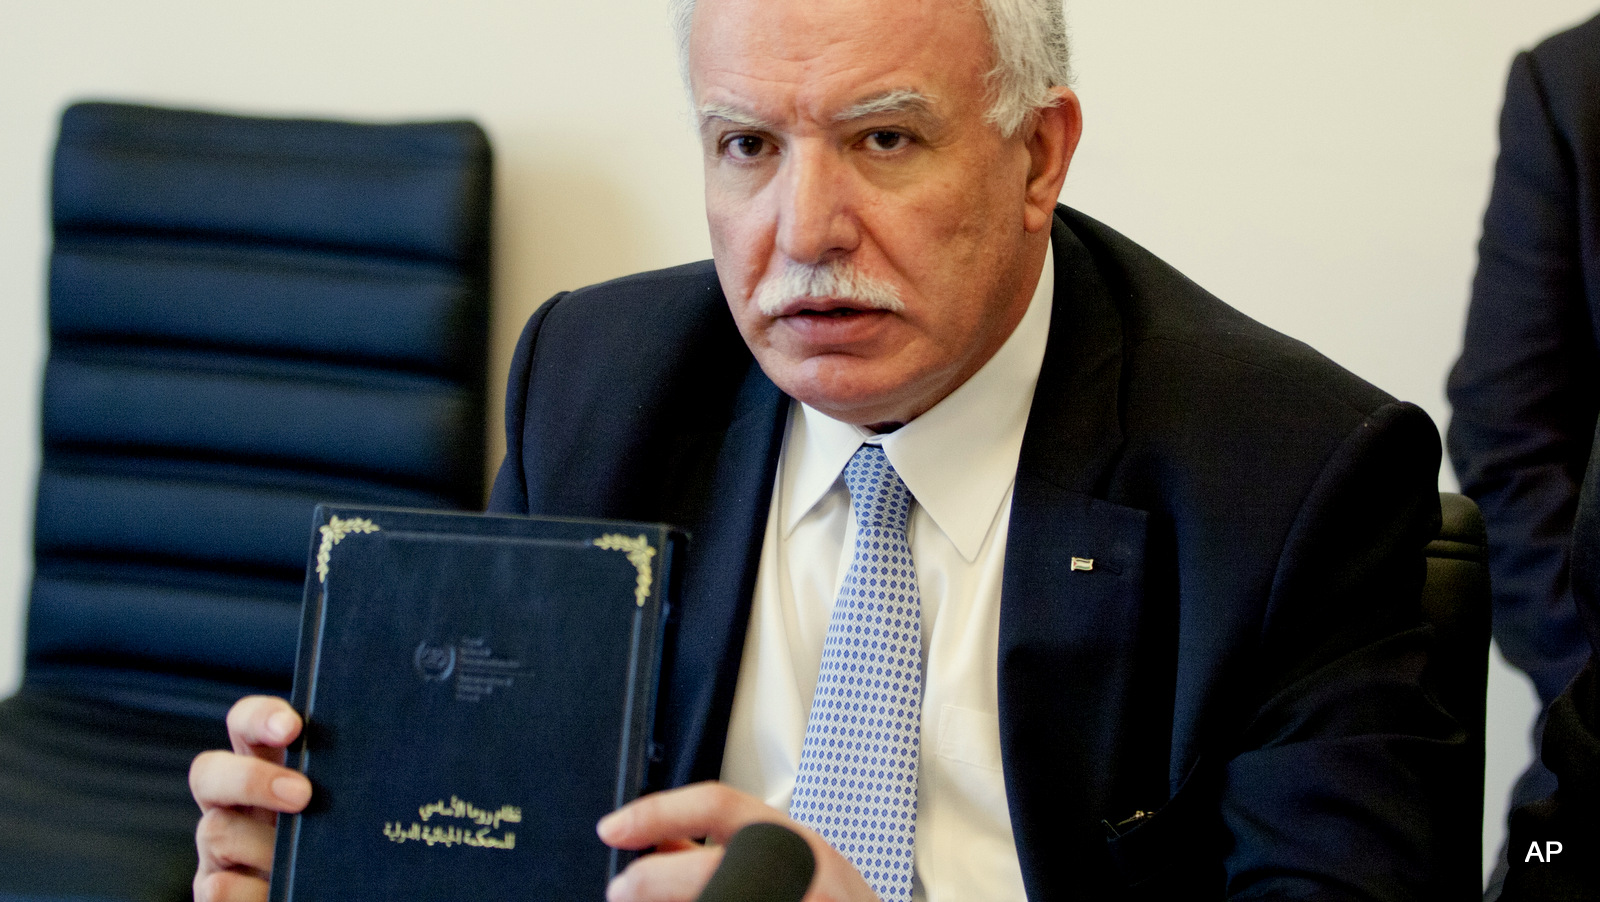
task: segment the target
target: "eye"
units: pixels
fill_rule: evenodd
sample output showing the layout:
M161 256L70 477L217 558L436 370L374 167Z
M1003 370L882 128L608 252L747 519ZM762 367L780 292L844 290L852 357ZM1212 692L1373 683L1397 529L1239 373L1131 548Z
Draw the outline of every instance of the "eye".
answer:
M889 130L878 130L868 134L865 139L865 144L869 149L880 152L889 152L901 149L911 143L911 138L902 132Z
M742 160L749 160L758 158L768 151L769 143L764 139L755 135L742 134L732 136L724 140L723 145L724 153L735 159Z

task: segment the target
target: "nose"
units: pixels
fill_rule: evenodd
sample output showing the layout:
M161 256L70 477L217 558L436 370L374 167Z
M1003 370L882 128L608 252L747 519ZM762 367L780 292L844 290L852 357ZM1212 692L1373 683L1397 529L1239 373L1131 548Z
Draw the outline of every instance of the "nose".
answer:
M819 142L797 142L785 157L779 179L777 244L780 252L796 263L819 263L848 254L857 246L860 236L854 201L854 185L849 167L833 149Z

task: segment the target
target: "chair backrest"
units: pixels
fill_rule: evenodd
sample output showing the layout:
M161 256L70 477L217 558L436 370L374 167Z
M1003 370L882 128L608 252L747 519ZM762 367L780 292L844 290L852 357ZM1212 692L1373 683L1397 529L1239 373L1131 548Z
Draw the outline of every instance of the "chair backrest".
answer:
M1474 502L1460 494L1440 493L1442 523L1439 536L1427 547L1427 575L1423 595L1423 616L1434 627L1435 639L1425 674L1426 685L1445 710L1457 720L1465 732L1471 756L1461 780L1470 788L1449 803L1457 806L1452 821L1460 825L1461 835L1452 839L1451 847L1471 850L1470 863L1471 891L1476 894L1481 873L1481 839L1486 692L1490 630L1490 587L1487 560L1487 538L1483 518Z
M318 501L465 509L479 509L483 497L490 161L486 136L471 122L380 125L248 117L87 102L65 110L55 160L49 298L50 347L42 399L42 449L24 687L87 695L160 710L214 711L244 690L286 691L291 677L312 507Z

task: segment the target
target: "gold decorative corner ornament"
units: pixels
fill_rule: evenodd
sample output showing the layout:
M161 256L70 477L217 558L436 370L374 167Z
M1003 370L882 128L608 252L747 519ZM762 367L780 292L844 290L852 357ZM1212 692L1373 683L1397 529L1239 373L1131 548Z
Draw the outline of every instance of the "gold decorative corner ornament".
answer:
M656 552L644 534L633 538L618 534L605 534L591 543L598 548L625 552L629 561L636 567L638 573L635 594L637 606L643 607L651 591L652 579L652 560Z
M355 518L343 519L336 516L330 518L329 523L318 528L322 537L317 557L316 571L320 582L325 584L329 569L331 550L348 535L354 533L366 534L381 531L380 527L366 518Z

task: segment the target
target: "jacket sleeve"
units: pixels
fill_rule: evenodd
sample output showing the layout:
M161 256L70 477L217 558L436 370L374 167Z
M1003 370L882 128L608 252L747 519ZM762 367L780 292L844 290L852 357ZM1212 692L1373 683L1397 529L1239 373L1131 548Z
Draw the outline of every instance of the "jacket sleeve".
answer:
M1591 655L1588 664L1549 707L1541 750L1542 760L1559 780L1554 795L1514 809L1509 822L1508 870L1501 898L1507 902L1552 902L1593 897L1600 889L1600 790L1600 660ZM1600 458L1591 461L1580 496L1572 537L1571 564L1573 597L1591 643L1600 648Z
M1410 900L1455 898L1475 894L1480 876L1477 806L1482 776L1460 727L1424 689L1431 630L1422 625L1421 594L1426 573L1424 548L1438 531L1438 436L1425 414L1411 405L1391 403L1360 423L1334 452L1303 501L1281 553L1257 647L1258 696L1222 769L1220 812L1230 843L1224 858L1229 899Z
M1596 804L1600 804L1600 673L1593 658L1549 708L1543 740L1543 761L1557 776L1559 785L1553 796L1514 809L1509 821L1508 870L1500 899L1504 902L1557 902L1590 898L1600 889L1600 825L1595 819Z
M1448 393L1453 409L1447 445L1464 493L1480 504L1488 527L1494 602L1493 633L1508 661L1531 675L1543 703L1548 703L1581 666L1588 650L1577 620L1568 582L1567 542L1600 402L1600 363L1583 289L1574 152L1556 126L1537 56L1523 52L1512 64L1500 124L1501 149L1483 229L1463 350L1449 377Z

